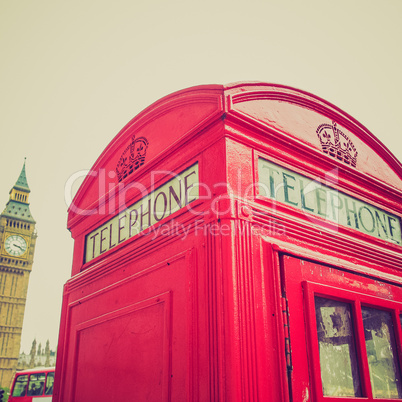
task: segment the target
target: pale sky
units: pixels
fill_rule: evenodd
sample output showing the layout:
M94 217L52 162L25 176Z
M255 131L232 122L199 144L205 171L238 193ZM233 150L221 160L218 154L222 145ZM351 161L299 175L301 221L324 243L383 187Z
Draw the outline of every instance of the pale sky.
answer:
M0 179L0 213L8 202L8 193L18 178L25 156L32 214L37 223L38 237L23 329L22 348L28 354L34 337L43 345L48 338L54 350L57 343L63 285L70 276L73 243L66 226L65 184L72 175L84 169L90 169L102 151L125 124L151 103L172 92L198 84L224 84L239 81L264 81L292 86L318 95L350 114L365 126L402 161L401 113L402 100L402 0L373 0L235 1L205 0L201 1L123 0L0 0L0 134L1 138Z

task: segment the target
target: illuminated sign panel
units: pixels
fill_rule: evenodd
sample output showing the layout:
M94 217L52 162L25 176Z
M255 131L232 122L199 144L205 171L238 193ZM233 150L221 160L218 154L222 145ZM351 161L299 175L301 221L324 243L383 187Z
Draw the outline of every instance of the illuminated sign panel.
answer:
M199 197L198 189L199 173L197 163L181 173L176 175L170 180L155 190L143 197L120 214L112 218L104 224L93 231L86 236L86 246L85 261L88 262L148 228L174 213L187 205Z
M401 223L398 217L374 206L331 188L321 183L284 168L260 157L258 162L259 182L259 195L287 204L311 214L370 235L375 237L401 245Z

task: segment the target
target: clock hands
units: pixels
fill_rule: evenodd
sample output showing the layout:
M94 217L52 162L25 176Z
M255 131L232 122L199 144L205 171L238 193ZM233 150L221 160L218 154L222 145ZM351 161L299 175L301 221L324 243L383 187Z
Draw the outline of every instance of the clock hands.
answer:
M23 251L23 248L20 246L14 243L13 242L13 246L17 247Z

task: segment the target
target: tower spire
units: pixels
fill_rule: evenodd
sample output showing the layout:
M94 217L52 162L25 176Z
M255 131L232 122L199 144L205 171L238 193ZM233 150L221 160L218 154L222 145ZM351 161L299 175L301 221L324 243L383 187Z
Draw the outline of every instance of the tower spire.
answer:
M31 192L30 191L27 181L26 176L25 164L26 166L26 156L24 159L24 163L20 174L18 179L13 188L27 192ZM10 192L11 193L12 189Z
M15 184L9 192L10 196L9 200L4 210L1 215L5 217L16 219L33 223L36 223L30 212L28 199L29 197L30 189L27 182L25 166L26 162L26 157L20 174Z

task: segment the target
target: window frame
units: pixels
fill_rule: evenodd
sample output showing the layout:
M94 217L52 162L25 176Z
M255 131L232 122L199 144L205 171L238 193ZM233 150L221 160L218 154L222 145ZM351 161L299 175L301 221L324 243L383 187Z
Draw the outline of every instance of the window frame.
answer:
M305 322L306 326L306 333L307 349L312 386L312 390L317 401L333 402L346 399L349 401L374 401L379 402L384 401L402 401L402 399L388 398L374 398L372 392L362 316L362 306L376 309L391 312L393 326L396 343L397 362L402 376L402 352L401 348L402 332L401 326L402 302L390 300L359 292L303 280L302 283L306 316ZM321 297L338 301L350 304L354 334L361 388L363 397L335 397L323 395L321 373L315 306L315 297Z

